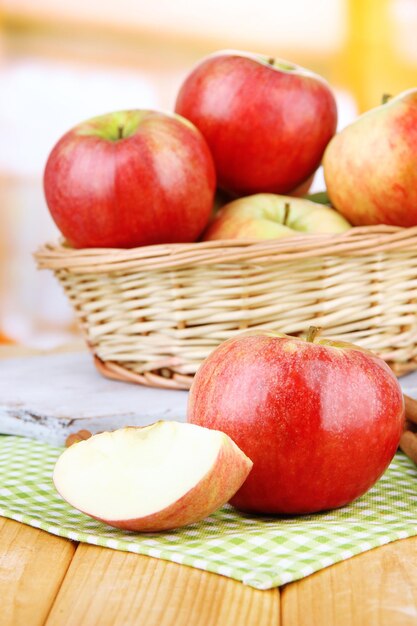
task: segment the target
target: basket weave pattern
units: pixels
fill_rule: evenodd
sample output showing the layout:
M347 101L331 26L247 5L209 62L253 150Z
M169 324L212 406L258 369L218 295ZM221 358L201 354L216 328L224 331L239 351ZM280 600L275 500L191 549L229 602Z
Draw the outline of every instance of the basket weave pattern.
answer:
M388 362L398 375L417 368L417 227L405 229L383 226L356 228L337 236L319 235L299 236L288 239L251 242L229 241L151 246L127 250L95 249L74 250L62 244L44 246L36 255L39 267L52 269L61 283L77 314L98 368L103 374L115 378L150 385L188 389L199 364L218 344L243 330L263 328L296 335L304 334L310 324L322 326L324 336L349 341L373 350Z

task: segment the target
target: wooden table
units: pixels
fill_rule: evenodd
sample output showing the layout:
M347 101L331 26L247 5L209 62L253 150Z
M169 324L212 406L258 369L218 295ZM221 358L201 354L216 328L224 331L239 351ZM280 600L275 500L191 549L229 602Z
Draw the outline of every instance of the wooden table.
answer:
M5 518L0 518L0 626L64 626L330 626L408 626L417 624L417 538L401 540L370 551L278 589L259 591L227 578L188 567L144 556L73 542ZM0 356L15 356L18 351L12 348L0 348Z

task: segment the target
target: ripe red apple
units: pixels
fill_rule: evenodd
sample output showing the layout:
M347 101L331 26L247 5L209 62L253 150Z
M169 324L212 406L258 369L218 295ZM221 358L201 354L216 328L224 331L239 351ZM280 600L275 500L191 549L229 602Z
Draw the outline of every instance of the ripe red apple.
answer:
M297 187L289 192L288 191L288 195L296 197L302 197L308 194L309 190L313 183L315 176L315 171L312 175Z
M98 434L74 444L63 452L55 466L53 478L56 489L69 504L94 518L116 527L136 531L156 531L170 529L196 522L206 517L228 501L244 481L251 469L252 463L228 436L221 432L210 430L189 424L167 421L161 421L146 427L129 427Z
M190 242L196 240L206 225L211 213L215 189L215 172L211 154L201 133L188 121L178 116L144 109L111 113L92 119L77 126L62 137L52 150L47 162L44 175L44 188L47 203L52 216L61 232L74 247L126 247L173 242Z
M332 92L324 79L305 69L283 60L270 58L259 54L225 51L206 57L186 78L178 94L175 110L193 122L205 136L214 157L219 186L228 192L237 195L247 195L260 192L288 194L307 181L319 166L325 148L336 130L337 116L336 103Z
M253 471L231 501L234 506L245 511L269 514L289 514L310 513L342 506L364 494L385 471L396 451L404 424L404 403L399 383L387 364L370 352L349 344L314 338L314 333L306 340L265 331L252 331L227 341L214 350L199 368L189 393L188 421L205 427L224 430L254 462Z
M354 225L386 224L407 227L417 225L417 88L405 92L361 116L332 139L326 150L323 162L326 185L333 206L339 211Z
M288 237L308 233L312 234L317 233L337 234L347 231L352 227L340 214L330 207L302 198L296 198L274 194L257 194L237 199L221 207L201 238L205 241L224 239L272 239Z

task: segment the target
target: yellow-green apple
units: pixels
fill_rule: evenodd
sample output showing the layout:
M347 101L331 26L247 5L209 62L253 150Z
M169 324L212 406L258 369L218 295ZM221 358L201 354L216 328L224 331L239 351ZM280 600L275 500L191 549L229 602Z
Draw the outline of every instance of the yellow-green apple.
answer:
M237 199L225 205L219 210L203 235L204 241L223 239L267 239L288 237L308 233L327 233L332 234L341 233L351 228L350 224L338 213L330 207L313 202L306 199L270 194L257 194Z
M236 51L222 51L203 59L185 79L178 93L175 110L193 122L205 136L214 157L219 186L233 195L247 195L260 192L288 193L300 186L314 173L320 164L325 147L335 132L337 121L337 109L334 96L326 81L315 73L289 62L258 54Z
M127 247L172 242L189 242L197 239L207 224L211 213L215 189L215 173L213 161L208 147L200 132L187 120L179 116L150 110L133 110L112 113L94 118L75 127L60 139L49 156L44 173L44 188L47 203L52 216L61 232L74 247Z
M396 97L362 115L333 138L326 150L323 161L325 179L329 196L333 206L355 225L385 224L406 227L417 225L417 87L402 93Z
M217 347L201 365L193 381L189 397L188 422L226 432L253 461L253 468L246 481L231 500L232 504L241 510L269 514L293 514L310 513L343 506L365 493L381 476L395 454L404 425L404 401L399 383L387 364L372 353L351 344L314 338L314 330L306 340L261 330L240 334Z
M53 478L56 489L69 504L94 518L116 527L136 531L155 531L171 529L193 523L204 518L226 503L242 484L251 470L252 463L230 438L222 432L210 430L189 424L169 421L161 421L146 427L129 427L98 434L74 444L63 452L55 466Z

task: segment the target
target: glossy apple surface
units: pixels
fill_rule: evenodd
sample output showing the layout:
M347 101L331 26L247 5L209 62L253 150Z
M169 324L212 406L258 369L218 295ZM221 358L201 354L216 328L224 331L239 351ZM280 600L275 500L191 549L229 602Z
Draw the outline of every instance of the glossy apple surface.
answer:
M301 197L307 195L314 181L315 175L315 171L311 176L297 187L289 192L288 191L288 195L296 197Z
M44 188L46 200L53 219L64 236L73 247L128 247L171 242L190 242L196 240L207 224L212 208L215 189L215 174L213 161L206 143L200 132L190 123L179 116L152 111L136 110L112 113L95 118L79 125L63 136L53 149L48 159L44 174Z
M252 463L228 436L222 432L214 431L183 423L162 421L143 428L130 427L97 434L66 449L56 463L53 478L56 489L69 504L94 518L116 527L136 531L155 531L171 529L199 521L212 513L228 501L244 481L251 469Z
M232 201L221 208L203 235L203 241L226 239L269 239L289 237L306 233L335 234L345 232L351 228L350 224L337 212L327 206L301 198L296 198L272 194L256 194Z
M365 113L334 137L325 152L323 163L326 185L333 206L339 211L354 225L386 224L407 227L417 225L417 88L403 93L382 105Z
M230 503L244 511L271 514L292 514L309 513L340 507L363 495L378 479L388 466L396 451L404 423L404 404L400 385L389 367L379 358L350 344L334 343L324 339L310 341L269 332L253 331L224 342L208 356L197 372L190 391L187 420L195 424L221 430L228 434L253 461L253 470Z
M337 112L334 96L327 83L319 76L294 64L260 55L242 52L225 51L214 54L202 60L184 81L178 94L175 108L177 112L192 121L203 133L214 156L219 186L228 192L238 196L264 192L287 194L306 182L320 165L324 149L336 130Z

